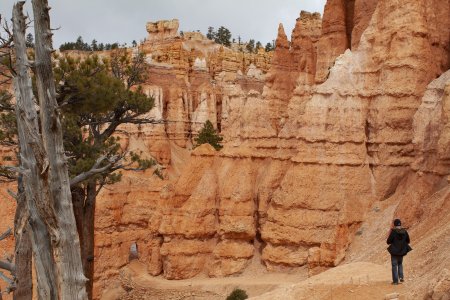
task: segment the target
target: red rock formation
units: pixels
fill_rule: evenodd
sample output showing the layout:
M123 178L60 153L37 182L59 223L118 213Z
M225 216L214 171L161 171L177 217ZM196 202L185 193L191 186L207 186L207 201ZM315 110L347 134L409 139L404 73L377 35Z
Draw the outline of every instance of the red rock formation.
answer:
M283 125L279 123L286 115L286 111L290 97L292 97L295 87L300 83L307 85L313 85L317 56L317 52L316 45L320 36L321 26L321 19L318 13L313 14L302 11L294 29L292 33L292 42L290 43L287 38L282 24L279 25L278 34L276 41L276 49L272 61L272 66L268 73L266 80L266 85L267 89L265 95L270 104L271 119L272 127L278 129Z
M355 0L352 5L354 9L353 18L352 25L353 23L351 34L351 49L355 49L358 47L361 37L361 36L369 24L369 23L376 8L377 4L379 0Z
M288 120L279 137L287 139L299 139L297 154L291 160L296 163L290 167L281 185L281 190L274 193L272 204L282 215L288 211L301 218L303 209L317 211L319 220L327 220L323 213L327 211L337 213L335 225L310 226L308 234L300 241L292 239L291 243L301 246L305 244L319 245L320 254L319 265L335 265L343 256L356 225L362 221L366 209L374 200L387 198L394 192L399 182L414 160L412 140L413 136L412 121L422 95L428 82L449 67L448 63L442 68L442 61L448 61L448 28L442 25L448 23L449 15L444 18L431 17L425 18L426 11L449 11L449 7L441 2L421 3L406 0L396 4L388 1L380 1L369 26L362 36L359 47L352 52L348 51L336 61L325 84L317 86L312 98L306 101L300 97L291 99ZM271 221L269 212L269 219L262 229L263 237L273 235L277 237L283 234L287 238L301 235L297 225L289 225L285 217L282 222ZM314 237L328 234L327 242L316 241ZM398 20L408 15L416 22L402 22ZM312 266L316 265L316 255L311 253ZM276 239L270 242L282 245L286 241ZM438 27L445 32L436 37ZM326 227L332 231L322 232ZM438 57L432 53L442 53Z
M246 93L253 89L262 92L264 73L268 71L271 54L263 51L255 54L235 51L217 44L207 39L200 32L184 33L182 37L177 36L178 20L147 23L149 37L145 43L141 46L141 50L146 54L149 67L149 76L146 84L153 89L157 88L161 92L162 104L159 108L165 124L165 132L160 139L166 137L181 147L190 147L193 138L205 121L209 119L219 130L223 129L222 120L227 108L223 106L224 86L238 84Z
M331 0L326 3L324 11L322 30L322 34L319 42L317 55L318 59L317 64L316 82L320 83L325 81L327 77L329 68L338 56L344 52L348 47L348 41L346 25L345 9L344 0Z
M164 175L169 179L177 179L181 172L189 177L180 176L175 189L165 181L142 174L128 174L123 182L116 185L111 192L102 193L99 200L97 216L96 237L98 250L96 254L96 283L95 292L98 297L106 283L116 277L121 266L127 263L129 248L132 243L137 243L141 260L147 264L149 273L155 275L162 273L168 278L178 279L190 277L205 270L206 264L213 263L223 267L210 269L211 275L227 275L240 271L248 260L249 254L241 258L238 264L226 264L232 257L226 246L236 247L240 242L225 241L221 247L215 247L216 240L205 241L205 237L216 235L215 197L191 196L198 181L193 176L200 176L207 171L214 151L204 147L198 148L193 155L207 155L208 159L194 160L186 166L185 150L179 147L189 147L192 138L207 119L211 121L225 133L231 125L229 117L231 107L227 99L238 90L241 99L248 93L252 95L261 93L271 54L263 52L252 54L234 51L214 43L199 33L186 33L181 37L157 28L173 27L162 23L151 27L150 37L141 48L147 58L148 68L147 79L143 87L145 92L154 96L156 107L145 117L161 120L162 124L147 126L120 126L123 147L134 151L139 150L157 159L164 168ZM124 216L128 207L138 209L148 219L137 217L134 222L131 215ZM217 179L210 177L204 184L210 186L207 191L211 192ZM145 208L138 205L144 197L149 200ZM117 246L121 249L118 258L110 261L117 253ZM181 171L191 166L195 169L186 173ZM125 235L131 229L134 233ZM153 191L162 191L160 195ZM215 259L211 258L213 251Z
M420 106L414 116L413 124L414 135L413 142L416 153L416 159L412 165L415 170L422 172L427 172L442 175L446 175L450 167L450 71L447 71L438 78L430 83L422 99Z
M329 73L329 69L333 66L334 62L339 55L343 54L346 49L356 49L358 45L362 34L367 27L371 19L379 0L329 0L325 5L322 29L322 33L318 45L318 55L316 79L316 83L321 83L325 81Z
M441 196L445 194L445 190L442 195L438 195L445 187L445 183L448 179L450 167L450 83L450 71L447 71L429 84L419 107L414 116L413 123L413 131L414 135L413 142L415 155L415 159L411 165L415 173L409 175L402 180L401 187L396 193L401 200L400 204L397 208L396 215L401 216L403 220L409 224L416 224L420 222L422 218L434 210L439 214L439 209L434 202L424 206L423 199L431 198L435 195Z
M298 49L314 49L313 39L309 36L295 33L291 47L280 26L278 47L262 98L256 95L253 99L235 89L229 96L229 105L241 114L233 124L239 124L234 129L239 132L214 160L206 152L197 156L174 185L183 189L170 196L174 209L183 211L196 199L208 199L208 210L201 212L202 217L209 220L207 240L188 234L191 226L180 226L182 232L159 229L162 235L171 237L164 244L163 268L167 268L166 276L176 279L181 269L183 276L193 276L204 271L211 276L231 274L243 270L252 255L250 250L244 257L232 251L238 246L245 250L254 243L264 244L261 259L269 269L286 269L306 264L313 269L337 265L342 259L355 231L363 220L365 212L375 200L383 199L392 194L414 160L413 143L413 117L419 106L419 100L430 80L448 68L448 18L424 18L425 11L450 10L441 3L417 3L411 0L396 4L386 1L380 1L362 37L358 48L347 52L337 60L326 83L315 87L310 86L314 72L314 51L300 55ZM270 115L271 91L287 91L285 120L276 139L273 129L259 123ZM203 254L194 260L191 252L179 252L176 247L185 243L194 245ZM284 72L295 76L285 76L286 82L280 82L277 90L277 76ZM400 22L399 17L414 16L415 23ZM180 212L168 212L163 218L169 220ZM172 236L177 237L176 243L172 243ZM228 253L225 258L217 253ZM291 79L295 78L295 90Z
M172 20L163 20L155 22L148 22L146 26L147 31L149 34L146 41L154 42L158 42L180 36L178 34L179 22L176 18Z

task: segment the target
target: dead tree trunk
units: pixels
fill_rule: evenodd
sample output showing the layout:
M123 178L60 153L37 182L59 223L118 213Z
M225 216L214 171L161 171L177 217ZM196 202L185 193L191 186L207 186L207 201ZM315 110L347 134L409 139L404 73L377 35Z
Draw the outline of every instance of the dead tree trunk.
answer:
M48 170L42 172L47 172L51 203L54 209L56 225L52 239L54 255L58 275L57 279L60 299L86 300L87 296L85 286L86 279L83 272L80 250L80 245L73 211L67 162L64 152L62 126L60 121L51 59L52 47L49 13L50 8L46 0L32 0L33 8L35 35L35 69L40 111L43 144L48 160Z
M22 175L19 175L18 184L18 193L17 204L14 222L15 252L15 284L16 288L13 294L13 300L32 300L32 255L30 233L30 226L28 225L29 215L26 204L26 199L24 193Z
M17 58L16 67L19 73L15 80L15 85L17 102L18 130L20 143L22 170L24 177L24 183L30 217L30 223L33 230L33 244L36 261L36 272L38 280L39 299L83 300L87 298L78 238L71 200L69 175L63 149L62 132L55 95L55 90L51 59L51 36L47 0L34 0L33 5L35 34L36 42L36 63L35 63L40 110L40 128L38 123L28 70L28 62L25 47L25 19L22 12L23 2L16 4L13 11L14 19L14 39ZM41 251L50 256L40 257ZM38 240L39 234L44 240ZM50 235L51 245L48 244ZM43 129L39 135L39 128Z
M54 263L49 233L38 208L43 203L48 202L48 199L43 199L45 185L44 187L40 176L44 158L44 154L39 137L39 130L38 121L32 89L31 78L28 72L28 67L29 63L26 52L25 37L25 18L22 11L24 2L19 2L14 6L13 13L13 31L16 59L16 75L14 79L14 83L16 99L16 112L18 133L20 148L20 156L21 168L23 171L23 180L26 205L29 216L29 222L31 229L31 237L34 256L37 280L38 285L37 289L39 299L57 299L57 290ZM45 210L45 206L40 209Z

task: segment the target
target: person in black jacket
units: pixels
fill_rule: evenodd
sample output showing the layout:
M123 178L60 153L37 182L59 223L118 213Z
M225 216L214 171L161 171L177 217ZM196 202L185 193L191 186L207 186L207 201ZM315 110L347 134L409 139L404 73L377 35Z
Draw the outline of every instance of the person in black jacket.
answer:
M393 223L394 227L390 230L389 236L387 240L387 244L389 244L388 251L391 255L392 271L392 276L393 280L392 284L397 284L404 281L403 264L403 258L411 249L409 245L410 239L408 233L406 229L402 228L400 219L395 219Z

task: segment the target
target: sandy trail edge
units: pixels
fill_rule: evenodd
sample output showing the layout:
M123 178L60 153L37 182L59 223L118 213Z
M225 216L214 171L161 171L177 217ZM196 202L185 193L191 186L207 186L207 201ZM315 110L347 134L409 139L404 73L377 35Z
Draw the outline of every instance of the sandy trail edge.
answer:
M388 266L365 262L356 262L342 265L306 279L305 274L293 274L269 273L257 275L244 275L236 277L216 278L197 278L173 281L158 277L153 277L147 274L145 266L137 261L133 261L123 269L123 276L132 282L136 290L152 290L152 297L148 298L142 294L133 296L129 295L120 287L111 288L103 294L101 300L124 299L224 299L236 287L244 289L252 299L275 299L369 299L383 299L386 294L397 292L402 295L407 286L390 286L390 271ZM401 295L398 299L404 299Z

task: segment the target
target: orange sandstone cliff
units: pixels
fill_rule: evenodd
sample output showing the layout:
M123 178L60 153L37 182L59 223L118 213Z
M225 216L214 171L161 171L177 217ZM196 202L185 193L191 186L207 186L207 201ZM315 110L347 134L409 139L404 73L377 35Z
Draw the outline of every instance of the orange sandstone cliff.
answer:
M109 240L111 244L98 246L97 264L103 267L98 273L99 284L127 262L127 249L132 242L139 244L141 257L151 275L163 274L168 279L190 278L197 275L224 276L241 273L255 258L271 270L289 270L306 265L312 273L337 265L345 258L347 250L370 208L378 201L397 197L407 180L414 186L414 173L431 174L420 186L424 198L443 186L439 184L448 174L448 144L446 103L442 99L444 79L440 81L440 92L426 90L429 83L449 69L449 3L444 1L340 1L328 0L323 21L319 15L302 12L289 41L281 24L278 31L277 47L269 64L258 65L255 55L238 54L197 37L185 41L170 33L166 39L148 40L144 46L151 55L155 72L173 72L174 80L154 81L170 91L165 93L163 118L187 120L187 130L195 131L196 123L210 118L222 133L226 142L223 150L217 152L207 145L199 147L189 154L184 149L190 142L179 125L166 125L166 151L175 159L168 161L167 172L177 170L168 182L155 182L147 177L103 194L105 209L99 211L98 220L116 218L97 230L98 238ZM412 226L420 219L422 197L400 201L396 214ZM197 86L192 82L187 90L176 80L189 68L194 69L187 78L194 82L203 75L212 81ZM107 265L118 244L124 249L120 264ZM266 76L250 78L248 59ZM107 230L114 236L118 230L126 239L107 238ZM110 199L121 199L114 207L108 207ZM410 205L414 201L413 210L400 208ZM435 100L421 100L424 95Z

